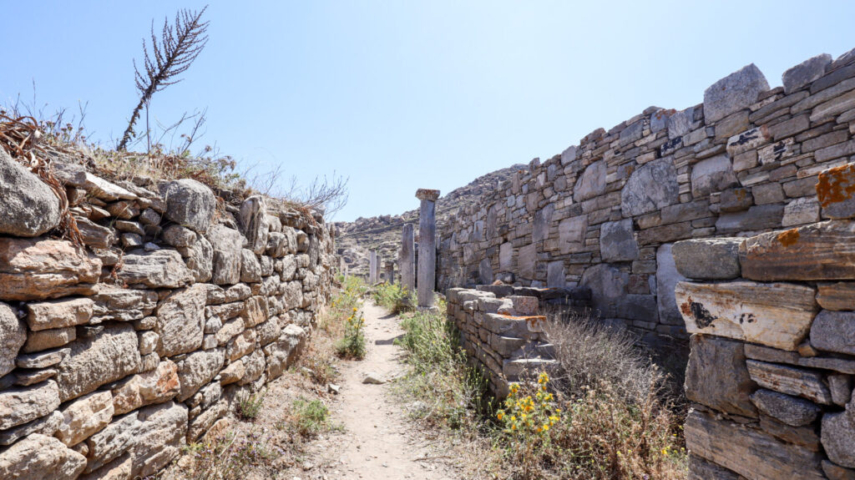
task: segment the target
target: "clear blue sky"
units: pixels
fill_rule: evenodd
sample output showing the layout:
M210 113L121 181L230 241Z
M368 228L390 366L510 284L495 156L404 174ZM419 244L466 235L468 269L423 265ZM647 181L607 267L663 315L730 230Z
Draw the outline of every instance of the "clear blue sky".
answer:
M487 172L537 157L550 158L598 127L609 128L653 105L681 109L701 102L704 88L752 61L765 73L771 86L779 85L782 71L818 53L836 56L855 47L855 2L747 1L572 2L568 1L211 1L207 17L211 21L209 45L180 83L155 95L151 113L168 124L184 111L207 107L209 123L205 139L248 165L257 163L259 171L281 163L285 172L304 181L335 171L350 178L350 203L335 220L402 212L417 207L416 188L440 188L444 194ZM205 2L52 1L24 2L4 0L0 44L4 45L0 100L31 96L35 80L39 105L76 108L78 101L89 101L87 125L102 142L120 136L137 98L134 87L132 59L141 57L141 38L147 35L152 18L158 23L181 7L200 8Z

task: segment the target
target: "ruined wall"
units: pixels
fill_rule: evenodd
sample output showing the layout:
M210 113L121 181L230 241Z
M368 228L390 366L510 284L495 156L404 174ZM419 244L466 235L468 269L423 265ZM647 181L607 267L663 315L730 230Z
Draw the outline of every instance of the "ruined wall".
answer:
M519 172L451 220L441 232L438 284L440 289L490 283L498 279L514 285L560 287L584 284L592 289L595 308L602 317L640 332L651 345L664 339L687 339L685 325L673 297L674 284L683 279L674 268L670 245L682 239L724 236L743 236L820 221L820 209L813 193L819 171L846 162L855 152L855 53L851 52L834 61L827 55L815 57L785 72L782 86L770 90L765 77L753 64L720 80L705 91L703 104L680 111L652 107L608 131L598 129L567 150L543 163L535 159L526 171Z
M855 371L855 259L855 202L850 198L855 189L855 171L847 165L820 173L817 189L822 216L833 220L750 237L689 240L675 243L672 249L678 273L693 280L676 284L676 300L691 336L691 352L686 377L686 396L694 403L683 428L690 453L691 479L855 478L855 412L852 408L853 375Z
M233 408L240 396L257 391L295 361L322 305L328 300L333 240L320 215L309 217L256 196L232 205L215 196L209 188L193 179L159 183L147 178L110 182L58 157L51 168L69 202L83 244L79 247L55 234L62 229L73 229L61 213L60 201L49 186L0 149L0 434L0 478L94 478L129 479L152 475L176 457L185 443L195 441Z

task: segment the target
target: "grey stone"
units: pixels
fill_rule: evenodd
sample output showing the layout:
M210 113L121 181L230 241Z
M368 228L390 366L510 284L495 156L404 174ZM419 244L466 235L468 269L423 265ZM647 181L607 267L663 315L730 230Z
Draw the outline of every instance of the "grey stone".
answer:
M604 262L620 262L631 261L637 259L639 254L637 242L634 236L632 219L626 219L616 222L609 222L602 224L600 231L600 254Z
M269 226L266 220L266 207L263 197L255 195L248 198L241 204L238 218L242 233L245 235L248 241L248 249L257 254L263 254L267 246L268 242Z
M197 233L197 239L193 246L189 248L189 255L186 259L186 266L191 272L194 278L197 283L207 282L211 280L213 272L213 264L214 248L207 238Z
M492 283L493 279L493 275L491 262L489 258L483 258L479 264L479 271L478 269L479 282L483 284L487 284Z
M141 424L137 431L135 442L130 450L133 457L132 476L145 477L152 475L167 465L180 454L181 448L184 444L187 431L188 413L187 409L184 405L170 401L166 403L143 408L139 412L138 418Z
M176 401L183 402L198 392L201 388L215 377L223 367L225 359L223 348L209 350L199 351L188 354L187 357L177 363L178 367L178 375L180 382L180 392Z
M213 247L213 260L212 283L219 285L226 285L238 283L240 279L243 238L239 232L222 225L216 225L210 229L206 236Z
M633 172L621 192L621 210L624 217L631 217L659 210L666 206L679 202L679 187L677 181L677 174L672 160L667 157L647 163Z
M810 342L813 347L819 350L849 354L855 354L855 312L845 312L822 310L816 317L811 327L810 336Z
M559 247L562 254L577 252L583 250L585 246L585 238L588 226L588 215L581 215L568 218L561 221L558 226L559 240Z
M696 334L690 338L690 352L688 366L686 371L685 388L687 399L728 413L757 418L757 411L749 396L754 390L756 386L749 376L742 342L719 337Z
M6 430L32 421L48 415L59 407L60 403L59 390L55 381L49 380L38 385L27 387L12 388L0 391L0 430Z
M692 188L692 194L696 198L708 195L714 192L719 192L739 183L733 171L731 162L727 155L719 155L714 157L702 160L693 166L691 178Z
M782 80L785 93L789 94L811 83L824 75L832 63L832 57L828 54L822 54L811 58L785 71L782 76Z
M785 206L784 215L782 221L782 227L789 227L818 222L820 221L820 207L819 202L814 198L804 197L793 200Z
M0 445L7 446L12 444L23 438L28 436L34 433L48 436L52 436L62 422L63 416L59 410L55 410L48 415L20 426L0 432Z
M33 434L16 443L4 451L0 452L0 478L14 480L38 479L43 480L73 480L81 474L87 465L86 457L67 447L61 442L55 438L39 434Z
M207 295L207 288L199 283L187 288L173 291L160 304L157 309L157 324L154 330L161 336L157 352L162 357L169 357L183 353L191 352L200 348L203 340L205 320L204 311Z
M740 238L711 238L709 239L695 239L676 242L671 249L676 269L682 276L695 279L730 279L737 278L740 273L740 267L738 255L739 244L744 240Z
M0 196L3 200L0 204L0 234L22 237L35 237L43 234L55 228L60 223L60 205L59 198L48 185L37 175L31 172L9 156L4 149L0 150Z
M197 236L193 230L179 225L173 224L165 228L162 233L162 240L168 245L176 247L191 247L196 242Z
M241 254L242 261L241 262L241 274L240 281L246 283L256 283L262 280L261 264L253 251L246 249L242 249Z
M17 367L27 369L39 369L51 367L60 364L71 352L70 348L62 348L53 350L38 352L39 353L22 354L17 357L16 362Z
M136 443L138 433L140 429L139 412L135 411L116 419L103 430L86 439L89 450L89 462L84 472L89 473L100 468L121 456Z
M747 108L752 104L756 102L759 94L769 90L769 86L763 74L754 64L750 64L718 81L706 89L704 93L704 119L709 124L725 117L739 110Z
M129 321L140 320L151 314L157 306L158 294L154 291L118 288L114 286L102 285L94 298L95 304L93 309L91 323L99 323L110 320L121 321Z
M561 157L561 166L565 166L577 158L577 152L578 146L570 146L562 152Z
M547 268L547 287L552 288L564 288L566 285L566 275L563 261L559 260L548 263Z
M576 202L580 202L600 195L604 193L606 188L606 171L607 167L604 160L600 160L588 166L576 182L574 189L573 197Z
M850 401L853 388L853 381L851 375L836 374L832 374L827 377L829 385L829 389L831 393L833 403L841 406L845 405Z
M751 400L760 412L782 421L788 425L797 427L807 425L816 420L820 412L820 408L810 401L770 390L763 389L759 389L751 395Z
M140 235L132 233L122 233L121 236L121 243L123 248L127 249L139 247L142 247L144 243L142 238Z
M75 217L77 227L80 232L83 243L90 247L106 249L116 243L117 239L112 229L99 225L85 217Z
M839 413L827 413L822 417L821 432L821 442L829 459L836 464L844 467L855 468L855 423L847 412Z
M418 280L417 284L418 302L419 307L431 307L433 303L434 290L436 286L436 202L439 196L439 190L419 189L416 193L416 197L420 199L419 222L418 268L417 272Z
M130 285L139 284L152 288L178 288L193 282L194 278L178 252L173 250L164 249L150 252L137 251L124 255L123 266L117 273L119 279Z
M657 269L656 272L656 288L659 317L660 322L667 325L683 325L684 323L676 302L675 292L674 294L676 284L687 279L678 272L672 252L673 244L663 244L657 249L656 258Z
M728 234L743 232L780 228L784 213L784 205L756 205L743 212L722 214L716 222L716 227L717 233Z
M690 131L694 120L694 107L691 107L675 113L669 117L667 121L668 135L670 139L675 139L681 137Z
M826 460L822 460L822 468L828 480L855 480L855 470L844 468Z
M27 331L24 322L18 319L13 309L7 304L0 302L0 378L12 371L15 367L15 359L20 349L27 342Z
M500 245L499 250L499 263L501 271L509 271L513 269L514 265L514 250L513 246L509 241Z
M753 199L751 193L747 190L743 188L734 188L723 191L720 198L720 208L721 212L736 212L746 210L753 205ZM783 193L781 190L781 200L783 200Z
M534 242L539 242L547 239L549 235L549 230L552 218L555 208L553 204L548 204L536 212L534 222L533 238Z
M531 244L520 248L518 255L518 270L521 277L532 280L535 278L537 259L537 244Z
M586 269L580 281L580 285L589 287L593 293L592 304L594 311L593 313L607 318L614 317L616 313L616 302L627 293L627 289L629 282L629 275L606 263L602 263L593 266Z
M166 199L166 209L164 216L168 219L181 225L192 229L200 233L205 233L210 226L216 207L216 199L212 191L205 185L193 179L182 179L163 183L159 186L161 195Z

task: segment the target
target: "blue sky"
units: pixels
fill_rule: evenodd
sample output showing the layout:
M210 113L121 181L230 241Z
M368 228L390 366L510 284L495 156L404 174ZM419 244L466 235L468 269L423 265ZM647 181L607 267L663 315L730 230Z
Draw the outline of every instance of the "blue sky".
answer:
M303 182L335 172L350 178L350 202L335 220L407 211L418 206L417 188L439 188L445 193L495 169L554 155L598 127L609 128L653 105L680 109L702 102L703 90L713 82L753 61L775 87L784 70L818 53L838 55L855 47L855 2L789 1L630 2L512 1L210 1L210 43L180 83L154 95L151 114L168 124L187 111L208 107L208 129L204 139L261 173L280 165L286 176L296 175ZM132 59L141 57L141 39L147 35L153 18L159 24L180 7L199 8L206 2L43 1L19 2L4 0L0 44L5 46L0 88L0 99L32 98L34 81L39 106L77 108L78 101L89 102L86 125L103 143L120 136L136 103Z

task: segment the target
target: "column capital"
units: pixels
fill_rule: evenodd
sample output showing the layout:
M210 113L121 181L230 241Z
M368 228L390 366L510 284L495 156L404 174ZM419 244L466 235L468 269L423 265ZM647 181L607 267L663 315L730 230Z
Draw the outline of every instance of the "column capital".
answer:
M418 189L416 193L416 198L424 201L425 200L436 202L440 194L440 190L424 189Z

